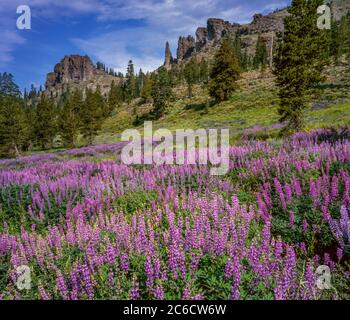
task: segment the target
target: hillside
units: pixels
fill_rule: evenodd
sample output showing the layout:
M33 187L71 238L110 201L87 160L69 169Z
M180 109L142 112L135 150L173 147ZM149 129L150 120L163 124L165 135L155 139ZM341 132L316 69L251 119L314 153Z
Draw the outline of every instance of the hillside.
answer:
M210 105L208 93L202 86L195 86L194 97L190 99L187 95L187 87L179 86L174 89L175 96L164 117L154 122L153 127L174 130L178 128L208 128L229 128L232 140L236 140L245 135L251 135L265 139L276 137L280 127L277 113L278 103L277 90L274 83L274 78L269 70L263 75L257 71L244 73L239 83L239 89L234 93L229 101L214 106ZM350 126L350 75L347 70L348 66L345 64L340 66L329 66L326 72L327 76L326 82L319 86L309 98L310 102L309 108L306 112L306 129L334 126ZM95 140L95 144L119 141L120 132L128 128L132 128L136 114L141 115L148 112L152 105L147 104L141 104L140 100L135 100L132 105L125 104L118 109L116 113L103 124L102 130ZM142 126L137 127L142 131Z

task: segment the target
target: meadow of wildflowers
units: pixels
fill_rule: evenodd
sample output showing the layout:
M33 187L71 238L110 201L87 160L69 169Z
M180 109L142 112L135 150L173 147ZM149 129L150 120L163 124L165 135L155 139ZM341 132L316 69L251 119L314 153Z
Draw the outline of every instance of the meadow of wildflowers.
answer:
M177 166L126 166L118 160L121 144L99 146L57 153L0 161L0 299L216 299L306 299L350 299L350 130L334 131L322 129L308 133L300 133L281 142L246 141L230 148L230 172L224 176L210 176L210 167L189 165ZM318 289L316 269L323 264L331 269L331 290ZM31 289L18 289L16 268L22 265L30 266Z

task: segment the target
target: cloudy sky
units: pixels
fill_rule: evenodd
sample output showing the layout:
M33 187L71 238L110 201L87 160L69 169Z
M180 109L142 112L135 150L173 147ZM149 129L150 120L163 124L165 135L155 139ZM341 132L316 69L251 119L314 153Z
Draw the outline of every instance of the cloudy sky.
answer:
M175 57L178 36L183 35L194 34L197 27L206 25L207 18L212 17L222 18L231 22L249 23L254 13L267 13L275 9L285 7L291 0L0 0L0 72L11 72L22 89L33 84L37 86L44 83L46 75L66 54L87 54L95 61L101 61L116 70L124 72L129 59L133 59L136 69L141 68L145 71L152 70L159 66L163 63L165 41L169 41ZM18 30L16 26L18 16L16 12L18 5L29 5L32 16L32 30Z

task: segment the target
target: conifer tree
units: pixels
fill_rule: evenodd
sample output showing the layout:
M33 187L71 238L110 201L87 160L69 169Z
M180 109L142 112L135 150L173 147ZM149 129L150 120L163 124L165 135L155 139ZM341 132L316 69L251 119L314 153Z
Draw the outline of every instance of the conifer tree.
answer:
M200 71L199 70L200 76L200 81L204 83L206 83L208 81L209 75L209 70L208 63L204 58L201 62L199 67Z
M0 94L1 96L5 96L19 98L21 97L21 93L18 86L15 83L12 74L4 72L5 73L0 73Z
M126 79L126 85L125 90L126 96L126 100L129 104L131 101L131 100L135 98L136 86L136 79L134 70L134 66L132 60L130 60L128 64Z
M221 102L229 99L230 95L237 87L236 81L239 79L240 73L239 63L231 44L231 42L228 38L224 38L220 47L214 58L214 63L212 69L210 73L209 92L210 94L217 102Z
M83 136L87 141L90 146L93 142L93 140L101 128L103 118L102 111L104 101L99 91L99 89L94 92L90 89L88 89L86 94L86 98L83 104L83 111L81 115L81 132Z
M112 81L110 90L108 98L108 105L109 111L108 109L109 116L111 115L113 111L117 108L122 101L123 97L123 94L122 89L120 85L116 85L114 81Z
M147 102L151 100L152 98L152 90L155 83L156 78L156 74L151 74L153 75L146 75L145 79L144 80L144 85L141 94L141 98L143 102Z
M7 73L0 74L0 157L11 157L20 155L21 150L23 149L29 138L28 131L29 126L24 109L24 103L19 88L15 83L11 74Z
M184 70L184 75L188 88L188 95L191 99L192 96L193 86L195 84L196 80L196 63L193 58L185 65Z
M79 132L80 122L81 116L84 111L82 108L82 94L79 90L75 90L69 97L65 102L62 109L60 113L59 122L59 127L61 135L62 141L65 147L71 148L76 146L76 140Z
M163 116L172 95L171 84L169 76L167 70L162 66L158 71L155 81L152 87L151 95L153 99L153 109L151 115L155 118L153 119L158 119Z
M317 7L323 4L323 0L293 0L291 5L288 10L290 15L285 19L285 29L283 37L279 42L275 62L275 68L276 82L279 88L280 108L279 106L280 121L287 124L283 131L285 133L291 133L302 129L303 125L303 113L306 107L306 94L310 89L324 79L322 72L327 62L328 43L327 42L328 37L326 30L321 30L317 28Z
M36 111L35 120L34 126L36 139L41 148L44 149L52 147L54 136L55 138L57 128L56 123L55 107L53 101L48 99L44 93L42 93L39 101L36 107Z
M267 50L266 44L263 40L261 36L261 34L259 34L256 46L256 52L253 61L253 65L255 69L261 68L261 69L263 72L266 68L268 55Z

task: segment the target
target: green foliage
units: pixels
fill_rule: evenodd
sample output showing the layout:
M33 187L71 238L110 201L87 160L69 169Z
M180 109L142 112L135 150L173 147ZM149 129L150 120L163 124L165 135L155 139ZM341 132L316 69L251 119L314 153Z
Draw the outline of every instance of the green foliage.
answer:
M131 214L137 211L150 205L151 202L157 200L157 193L150 191L149 192L145 191L132 191L134 192L129 192L119 197L118 198L114 203L114 205L118 210L122 209L124 213L129 214Z
M294 0L288 10L290 15L285 19L285 30L283 36L279 42L277 55L275 59L275 68L276 82L279 88L280 107L278 111L281 117L280 120L282 123L287 122L285 133L289 133L301 130L303 126L303 114L306 107L306 94L310 89L324 79L322 72L327 63L328 43L328 31L317 29L317 7L323 4L322 0Z
M151 95L153 99L153 106L152 115L156 120L162 117L166 109L170 99L172 96L171 83L169 75L166 69L163 67L158 70L154 85L152 87Z
M127 72L126 76L125 91L125 97L127 102L130 103L132 99L134 99L136 96L136 79L135 75L133 62L130 60L128 64Z
M55 107L53 101L48 99L44 93L42 93L38 104L36 107L36 111L34 127L36 139L42 149L51 148L53 143L53 140L57 132L57 120L55 112Z
M62 139L64 146L69 148L76 146L76 139L78 135L79 131L80 121L80 117L83 112L82 107L83 104L82 99L82 95L80 91L76 90L67 100L64 105L60 113L59 122L59 127Z
M103 110L105 102L100 92L99 88L94 92L91 90L87 90L86 98L83 104L82 112L81 117L81 132L86 140L88 144L92 144L94 138L97 134L101 127L103 119Z
M346 14L348 15L343 16L339 22L332 20L331 39L330 52L333 56L336 63L337 63L339 59L342 55L346 54L350 62L350 13Z
M253 59L253 67L256 69L261 68L262 72L263 71L266 69L267 61L267 57L268 57L266 44L262 37L261 38L261 34L259 34L257 41L255 55Z
M210 74L209 91L210 95L218 102L220 102L228 100L231 94L237 87L236 81L239 79L240 73L239 62L231 43L228 38L224 38L220 47L218 51L215 56L214 63Z
M188 94L191 99L192 96L192 91L193 85L196 81L198 78L198 72L199 74L198 66L194 59L192 59L185 65L184 72L185 80L186 80L188 88Z
M18 87L15 83L11 74L4 73L0 75L0 157L11 157L20 155L21 151L26 148L28 139L30 138L30 125L28 121L28 114L25 109L21 94Z

